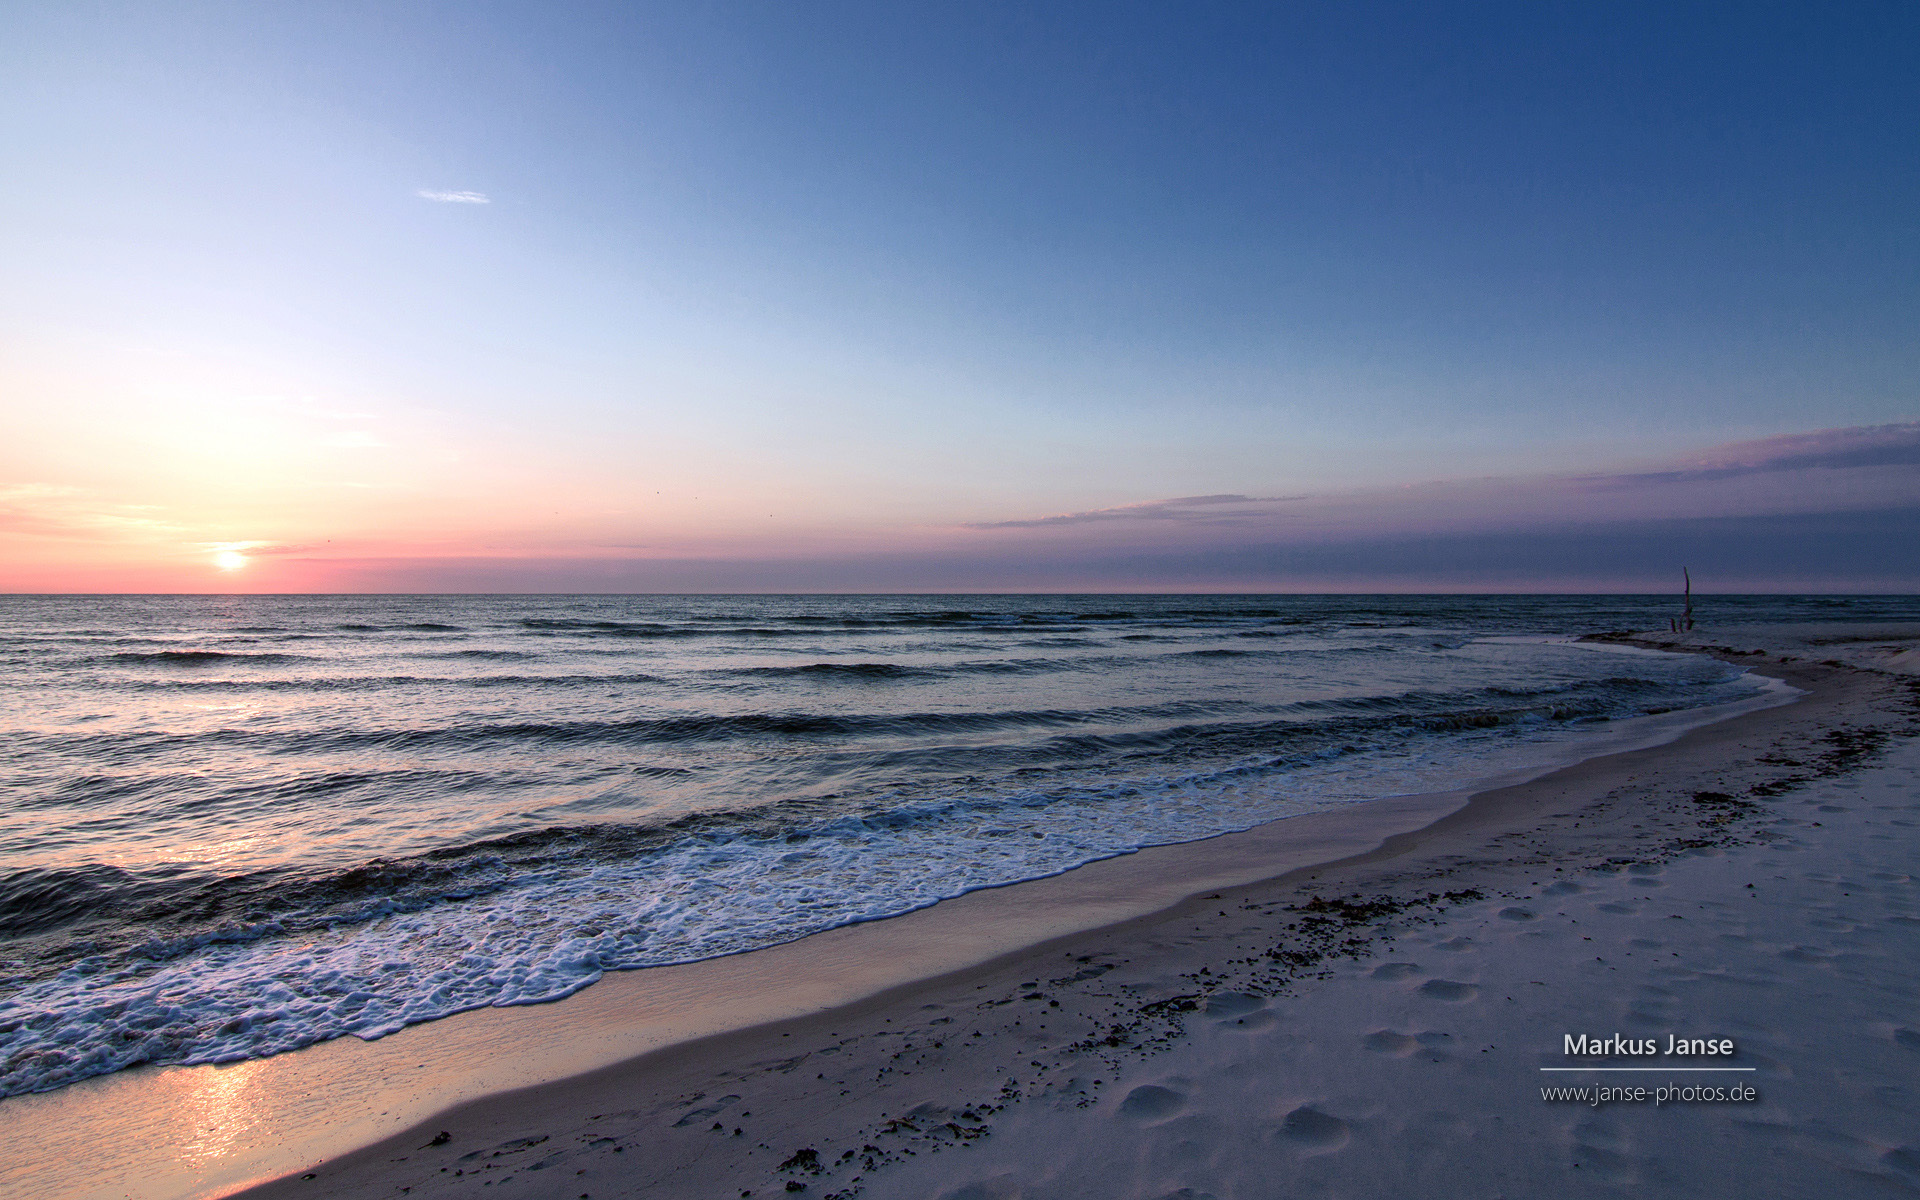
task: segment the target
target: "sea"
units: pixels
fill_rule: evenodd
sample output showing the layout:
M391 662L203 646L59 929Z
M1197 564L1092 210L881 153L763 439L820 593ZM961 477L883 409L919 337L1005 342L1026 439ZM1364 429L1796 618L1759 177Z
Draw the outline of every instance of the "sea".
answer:
M1448 790L1581 758L1639 720L1761 702L1775 683L1715 659L1575 640L1593 632L1667 627L1678 599L1628 596L14 596L0 597L0 1096L47 1090L139 1064L223 1062L270 1055L348 1034L368 1039L474 1007L551 1002L605 974L747 951L1136 851L1388 796ZM1914 597L1710 597L1694 602L1702 623L1915 620Z

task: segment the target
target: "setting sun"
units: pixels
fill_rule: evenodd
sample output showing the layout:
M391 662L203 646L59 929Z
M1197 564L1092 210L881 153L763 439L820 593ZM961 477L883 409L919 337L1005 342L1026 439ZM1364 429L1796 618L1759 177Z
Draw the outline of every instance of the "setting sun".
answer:
M214 557L214 563L220 569L226 571L236 570L245 566L248 561L246 556L235 551L229 550L217 553Z

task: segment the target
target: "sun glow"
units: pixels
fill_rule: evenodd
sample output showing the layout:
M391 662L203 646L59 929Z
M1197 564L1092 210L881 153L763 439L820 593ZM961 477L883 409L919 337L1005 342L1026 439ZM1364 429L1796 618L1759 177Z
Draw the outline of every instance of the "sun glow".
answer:
M223 571L231 571L244 567L249 561L246 556L238 552L230 550L226 550L214 554L214 564Z

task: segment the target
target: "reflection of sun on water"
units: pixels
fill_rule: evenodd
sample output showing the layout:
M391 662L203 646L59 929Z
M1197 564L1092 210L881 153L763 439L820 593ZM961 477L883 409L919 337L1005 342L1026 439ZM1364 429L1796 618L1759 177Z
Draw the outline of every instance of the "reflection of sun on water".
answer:
M227 550L215 554L214 563L221 570L236 570L246 565L248 561L246 556L235 551Z
M208 1068L192 1068L176 1076L176 1110L187 1127L182 1133L178 1159L191 1167L206 1164L250 1143L249 1135L260 1121L250 1086L259 1062L251 1061Z

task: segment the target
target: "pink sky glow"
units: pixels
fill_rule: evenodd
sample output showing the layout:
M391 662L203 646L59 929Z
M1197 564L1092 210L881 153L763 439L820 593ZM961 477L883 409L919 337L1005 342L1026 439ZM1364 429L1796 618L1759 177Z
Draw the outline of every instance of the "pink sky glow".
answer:
M793 482L784 497L769 482L700 491L689 477L652 489L552 462L445 447L436 455L353 430L292 438L288 428L315 414L294 412L234 433L226 444L171 445L120 480L0 486L0 588L14 592L1121 590L1517 589L1596 586L1606 581L1564 566L1527 572L1522 550L1511 571L1476 585L1368 560L1367 546L1504 536L1517 544L1665 523L1807 518L1920 509L1920 423L1828 430L1704 448L1665 460L1553 473L1426 481L1363 489L1149 498L1095 508L1018 514L937 513L932 503L861 506L850 496ZM1279 557L1269 569L1221 566L1254 551ZM325 480L344 455L360 455L357 478ZM1619 586L1666 574L1670 564L1650 563ZM1767 583L1765 568L1743 574L1745 584ZM1319 553L1289 567L1288 551ZM1847 582L1872 587L1870 569Z

